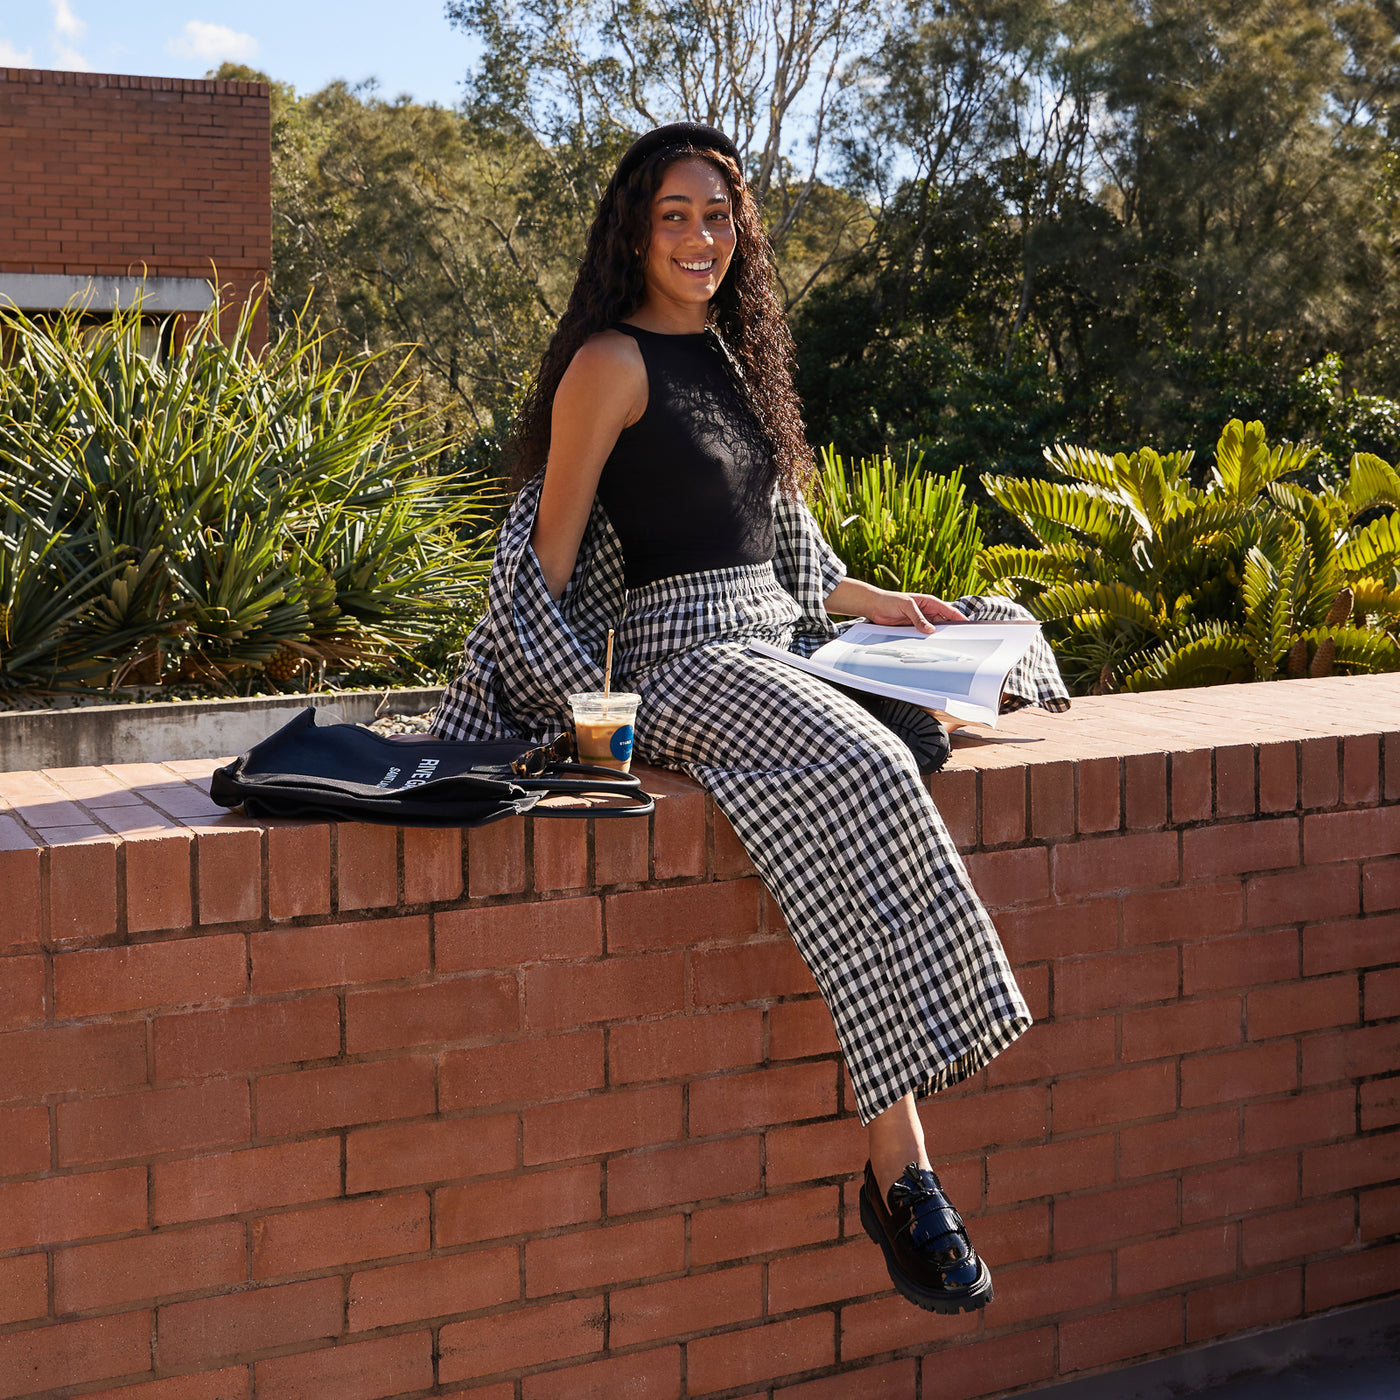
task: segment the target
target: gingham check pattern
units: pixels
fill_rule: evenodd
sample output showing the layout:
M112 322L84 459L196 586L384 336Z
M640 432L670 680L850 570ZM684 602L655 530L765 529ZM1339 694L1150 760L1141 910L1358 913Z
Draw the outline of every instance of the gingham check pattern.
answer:
M712 793L773 893L832 1013L864 1122L909 1092L932 1093L973 1073L1029 1026L1030 1017L993 927L906 747L861 707L815 677L745 650L755 637L808 653L835 633L821 604L845 573L802 505L778 506L778 554L773 564L677 576L625 594L619 546L599 507L591 515L573 579L558 606L550 599L529 542L539 482L524 489L505 524L493 569L488 615L469 640L464 673L447 692L433 727L437 737L475 738L507 733L540 741L566 724L566 693L601 688L606 627L617 626L616 681L642 693L637 726L638 757L690 773ZM1017 684L1019 700L1065 697L1051 659L1052 679L1031 665Z
M1008 674L999 710L1006 713L1034 704L1056 713L1067 711L1071 703L1051 647L1038 633L1029 649ZM981 622L1024 621L1032 616L1028 611L1010 599L992 595L971 595L957 599L953 604L971 620Z
M462 672L445 693L434 722L435 737L470 740L507 736L542 742L569 725L567 693L601 690L608 628L620 629L627 605L621 548L601 506L594 502L573 575L557 605L550 596L529 541L543 478L542 471L520 491L502 526L490 576L487 613L466 640ZM845 575L845 568L826 543L805 505L776 497L775 506L776 557L772 567L781 586L797 601L798 615L791 634L793 648L807 654L837 634L822 603Z

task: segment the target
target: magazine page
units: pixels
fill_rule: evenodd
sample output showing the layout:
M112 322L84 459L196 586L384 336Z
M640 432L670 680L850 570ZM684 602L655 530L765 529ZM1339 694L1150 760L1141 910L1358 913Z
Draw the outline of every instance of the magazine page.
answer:
M1008 672L1027 651L1039 630L1033 625L1010 623L954 623L937 625L932 635L920 633L908 626L887 626L861 622L846 628L838 639L827 643L806 659L763 642L749 642L751 650L780 659L839 684L938 710L960 720L992 726L997 722L1001 692Z

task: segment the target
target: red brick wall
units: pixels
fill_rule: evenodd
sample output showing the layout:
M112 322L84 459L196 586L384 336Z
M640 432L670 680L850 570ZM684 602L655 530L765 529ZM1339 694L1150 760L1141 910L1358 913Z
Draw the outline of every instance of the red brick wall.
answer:
M270 266L270 94L266 84L140 77L0 68L0 272L217 279L227 303L238 304L265 282ZM258 340L266 339L264 314Z
M937 1319L894 1298L853 1207L864 1145L822 1005L731 832L696 788L662 776L652 823L513 820L470 832L259 823L212 815L195 763L0 775L0 945L0 1399L78 1394L112 1400L370 1400L427 1393L507 1400L715 1395L810 1400L994 1397L1400 1290L1400 677L1079 702L1068 717L1012 716L995 741L963 745L933 786L996 917L1040 1023L972 1083L926 1106L933 1153L996 1274L997 1300L982 1315Z

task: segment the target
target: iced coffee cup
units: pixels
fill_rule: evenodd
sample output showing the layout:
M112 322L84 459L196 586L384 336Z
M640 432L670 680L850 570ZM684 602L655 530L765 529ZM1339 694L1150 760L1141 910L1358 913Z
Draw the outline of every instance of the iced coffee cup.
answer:
M639 694L627 692L594 692L569 695L573 716L578 762L604 766L626 772L630 769L636 711L641 698Z

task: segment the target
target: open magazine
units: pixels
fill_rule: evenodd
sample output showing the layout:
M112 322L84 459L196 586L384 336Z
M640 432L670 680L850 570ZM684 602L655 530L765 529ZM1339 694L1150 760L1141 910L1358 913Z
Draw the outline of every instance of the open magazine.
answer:
M772 657L844 686L902 700L939 712L956 721L996 726L1000 712L1000 700L1008 673L1025 654L1040 631L1036 623L939 623L932 634L919 633L910 626L889 626L860 622L848 626L837 639L823 645L808 658L761 641L749 641L749 651Z

